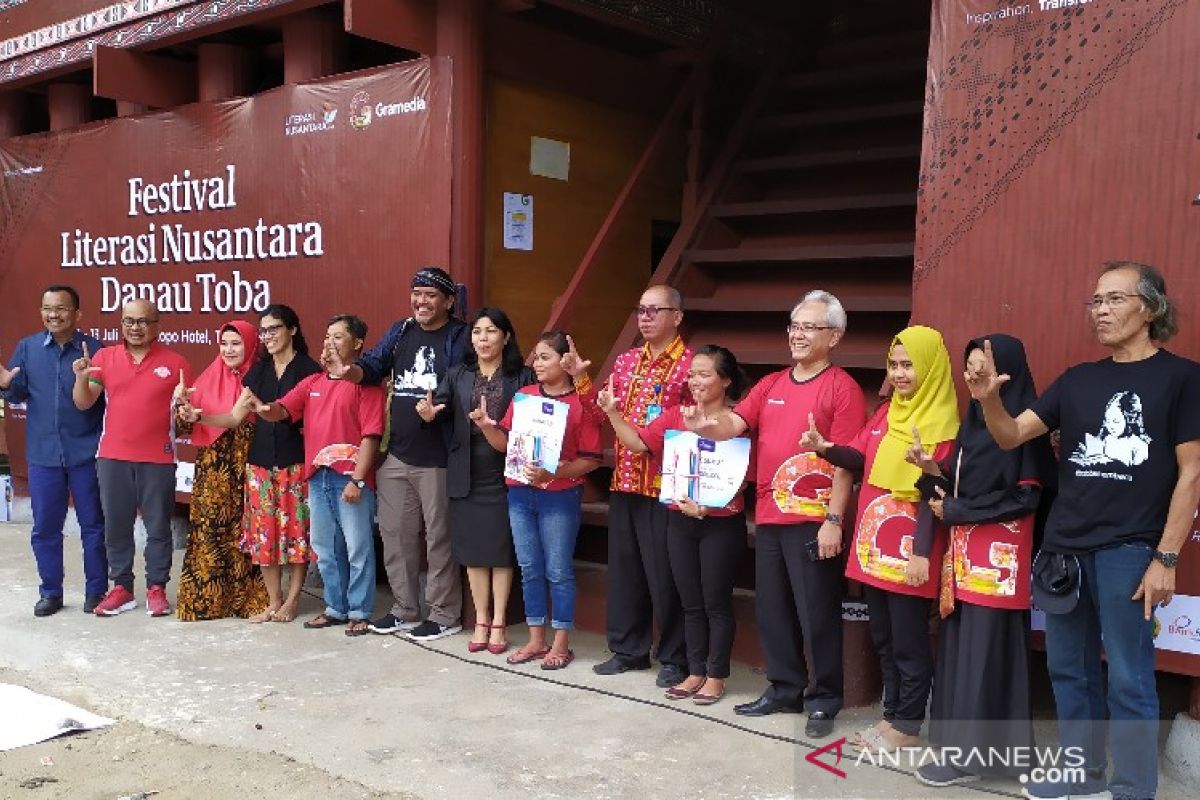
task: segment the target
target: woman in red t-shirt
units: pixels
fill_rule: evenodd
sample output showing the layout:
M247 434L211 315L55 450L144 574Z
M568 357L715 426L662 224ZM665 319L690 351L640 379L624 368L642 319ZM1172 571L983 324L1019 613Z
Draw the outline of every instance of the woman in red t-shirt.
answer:
M697 705L712 705L724 696L735 632L732 598L736 571L746 550L746 525L741 491L724 508L709 508L682 497L670 506L667 527L667 547L671 571L683 605L689 676L681 683L666 690L665 697L675 700L690 698ZM731 408L747 387L746 377L730 350L713 344L696 349L688 373L688 387L696 403L695 412L708 419ZM682 407L672 407L644 427L635 427L623 418L616 400L606 388L599 396L599 405L606 413L620 442L632 452L650 452L657 461L662 459L666 431L686 431Z
M933 599L937 596L940 569L930 569L931 561L940 567L946 534L915 486L923 471L914 462L945 459L960 424L949 358L940 333L925 326L912 326L897 334L887 354L887 376L895 392L888 402L883 403L858 436L846 446L829 445L813 424L800 441L836 466L863 473L854 539L847 563L847 576L865 585L872 639L879 656L884 683L883 720L855 736L855 744L875 750L917 745L933 675L933 660L928 635L928 619ZM929 454L922 442L934 442Z
M599 422L585 407L596 402L592 390L577 394L571 375L564 367L564 356L575 353L566 334L554 331L541 334L533 352L533 369L539 383L520 388L499 424L491 418L483 404L470 415L494 449L506 453L517 403L534 403L539 411L553 416L563 411L547 399L566 405L566 419L557 468L552 473L544 468L537 454L542 439L532 435L534 453L507 454L505 468L510 523L522 582L523 597L530 634L530 641L506 659L512 665L541 659L541 669L554 670L566 667L575 657L569 646L569 631L574 625L576 592L572 558L581 518L582 483L585 475L595 469L602 459ZM553 645L546 646L546 622L554 629Z

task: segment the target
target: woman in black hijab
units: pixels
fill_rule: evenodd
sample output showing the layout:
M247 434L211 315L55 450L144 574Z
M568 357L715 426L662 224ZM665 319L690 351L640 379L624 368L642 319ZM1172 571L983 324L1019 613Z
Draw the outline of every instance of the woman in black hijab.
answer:
M1048 505L1046 485L1054 480L1055 468L1047 435L1009 451L1001 450L988 431L979 402L972 400L947 463L920 463L925 472L917 485L934 512L951 530L950 543L943 565L939 609L942 619L931 707L930 742L937 746L958 748L959 757L944 757L920 767L915 776L930 786L949 786L973 781L984 775L1017 775L1037 765L1020 761L1032 753L1033 740L1029 693L1028 647L1031 563L1035 552L1035 533L1043 516L1038 511ZM1015 416L1030 406L1037 395L1021 341L1002 333L971 340L966 349L966 375L983 369L985 346L991 349L998 371L1010 377L1000 391L1004 407Z

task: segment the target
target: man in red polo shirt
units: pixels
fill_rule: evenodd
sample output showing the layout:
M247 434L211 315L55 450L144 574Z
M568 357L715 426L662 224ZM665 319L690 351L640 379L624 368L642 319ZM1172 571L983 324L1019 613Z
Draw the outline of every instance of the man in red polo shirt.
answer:
M124 341L122 347L106 347L92 357L85 347L83 356L71 365L76 378L72 397L79 410L89 409L103 392L106 399L104 423L97 454L97 472L105 524L105 541L112 587L94 611L99 616L113 616L137 607L133 593L134 525L139 510L147 532L145 551L148 614L163 617L171 611L165 592L170 573L173 547L171 525L175 487L175 456L172 420L172 397L181 373L188 384L192 374L186 359L157 342L159 314L152 301L136 300L123 307L121 324Z

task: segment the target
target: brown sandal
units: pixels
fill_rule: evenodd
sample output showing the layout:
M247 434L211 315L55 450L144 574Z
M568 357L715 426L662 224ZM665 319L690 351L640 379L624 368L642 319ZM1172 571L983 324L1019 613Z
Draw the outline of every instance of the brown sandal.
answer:
M321 613L316 617L303 623L303 627L307 629L322 629L340 625L346 624L347 620L331 616Z
M369 631L369 625L367 620L363 619L352 619L347 624L345 632L346 636L354 637L366 635Z

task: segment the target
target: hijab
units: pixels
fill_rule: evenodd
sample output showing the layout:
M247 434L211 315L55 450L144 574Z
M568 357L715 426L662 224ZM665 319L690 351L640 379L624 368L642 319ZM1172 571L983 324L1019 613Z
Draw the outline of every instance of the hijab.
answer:
M1048 435L1044 435L1010 451L1004 451L998 446L987 428L980 402L971 400L962 426L959 431L950 469L951 478L957 473L956 494L965 498L977 497L994 492L1007 490L1022 481L1036 480L1044 485L1054 480L1054 464ZM1021 341L1005 334L993 334L971 340L965 348L964 361L974 349L983 349L985 340L990 342L997 373L1007 375L1009 379L1001 386L1000 395L1003 406L1010 416L1015 417L1031 406L1037 395L1034 381L1027 362L1025 350ZM961 470L957 466L961 457Z
M256 328L246 321L236 320L222 326L219 336L228 331L234 331L242 337L245 350L245 360L236 370L229 367L219 355L205 369L195 381L191 402L193 406L211 413L223 413L231 409L242 391L242 378L260 355ZM208 446L228 430L198 423L193 426L191 441L195 446Z
M904 457L914 441L912 430L915 426L926 449L931 449L940 443L954 439L959 427L958 407L953 383L949 356L940 333L932 328L924 326L911 326L897 334L889 350L889 357L896 344L903 345L914 366L918 387L911 397L905 398L893 392L887 414L887 431L878 449L867 480L871 485L887 490L898 499L915 502L921 498L915 484L921 474L921 469L907 462Z

